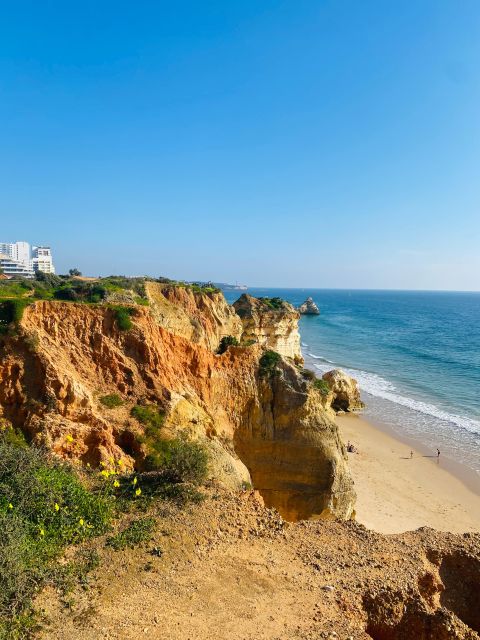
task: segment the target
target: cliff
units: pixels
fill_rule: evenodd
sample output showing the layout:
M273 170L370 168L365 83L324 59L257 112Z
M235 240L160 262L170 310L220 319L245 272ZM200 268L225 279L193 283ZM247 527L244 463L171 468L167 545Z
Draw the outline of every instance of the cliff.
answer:
M267 349L273 350L286 357L293 359L297 362L303 362L301 351L298 327L299 313L292 305L278 298L256 298L244 293L233 305L242 322L243 328L242 340L255 342Z
M169 437L183 431L206 442L211 452L211 476L234 488L252 480L269 506L275 506L286 518L339 516L346 519L352 516L355 497L344 450L337 428L324 410L317 391L293 365L281 359L272 375L262 376L260 361L263 350L258 344L247 347L231 347L220 357L213 352L222 335L239 334L238 318L219 295L194 294L183 288L148 286L147 291L152 305L132 307L132 329L119 331L114 307L38 300L26 308L18 329L3 339L0 349L0 403L2 416L27 432L34 441L43 442L60 455L95 466L112 458L122 458L128 468L141 465L145 452L140 440L143 428L129 413L137 403L153 403L165 414L161 437ZM113 410L102 405L101 396L119 393L123 403ZM279 314L290 335L295 333L290 309ZM266 334L279 336L279 329L261 321Z
M240 340L243 331L240 319L233 308L227 303L222 293L218 292L208 293L199 293L185 287L163 285L159 283L146 281L145 286L146 294L149 300L152 313L158 324L170 332L215 351L222 337L227 336L232 336Z

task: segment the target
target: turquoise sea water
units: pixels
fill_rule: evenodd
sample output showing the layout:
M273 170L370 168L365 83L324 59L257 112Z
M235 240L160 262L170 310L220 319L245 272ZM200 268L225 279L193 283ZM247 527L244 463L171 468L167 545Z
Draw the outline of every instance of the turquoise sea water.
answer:
M367 419L385 424L400 434L433 449L438 446L445 455L470 467L480 474L480 293L282 289L248 289L250 294L256 296L280 296L297 306L311 295L321 310L321 316L303 316L300 321L302 350L307 366L319 374L339 366L358 380L367 408L364 413ZM226 292L227 301L232 302L239 297L240 292Z

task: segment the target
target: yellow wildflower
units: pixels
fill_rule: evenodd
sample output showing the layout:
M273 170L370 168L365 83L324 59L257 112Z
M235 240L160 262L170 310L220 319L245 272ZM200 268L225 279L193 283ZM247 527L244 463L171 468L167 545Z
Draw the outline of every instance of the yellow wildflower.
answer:
M132 484L134 485L132 486L136 486L136 485L138 481L137 477L136 476L133 480Z
M9 503L8 506L9 509L13 509L13 504L11 503Z
M115 480L113 484L114 487L118 488L120 485L119 481L117 480Z
M85 523L84 522L83 518L80 518L79 521L80 526L84 526Z
M41 527L39 532L41 536L44 536L45 534L45 530L42 528Z
M58 512L60 508L58 504L59 503L55 503L54 508L56 509L54 510Z
M109 459L110 464L114 464L114 459L115 458L111 457Z
M74 441L74 439L69 433L66 437L67 442L71 442L70 443Z
M141 489L142 488L138 488L135 492L136 497L137 496L140 496L142 492Z
M105 476L103 477L108 478L110 474L108 470L102 470L100 473L100 475Z

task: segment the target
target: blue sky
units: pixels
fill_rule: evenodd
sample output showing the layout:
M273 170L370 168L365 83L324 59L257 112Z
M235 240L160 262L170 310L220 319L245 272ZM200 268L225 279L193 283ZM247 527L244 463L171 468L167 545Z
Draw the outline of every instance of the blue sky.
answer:
M114 273L164 275L177 278L240 281L255 286L480 289L480 4L478 0L334 1L137 1L30 2L0 3L0 242L21 239L52 245L60 272L74 266L91 275Z

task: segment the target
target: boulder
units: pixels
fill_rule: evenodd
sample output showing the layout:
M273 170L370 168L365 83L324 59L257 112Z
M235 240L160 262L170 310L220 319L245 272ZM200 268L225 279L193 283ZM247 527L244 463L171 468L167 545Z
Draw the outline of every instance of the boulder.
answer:
M339 369L336 369L325 373L322 377L328 384L330 388L330 395L328 402L334 411L339 412L349 412L361 410L365 406L361 399L357 381L353 378L349 376Z
M318 307L314 301L312 297L308 297L298 308L299 313L303 315L319 315L320 311Z

